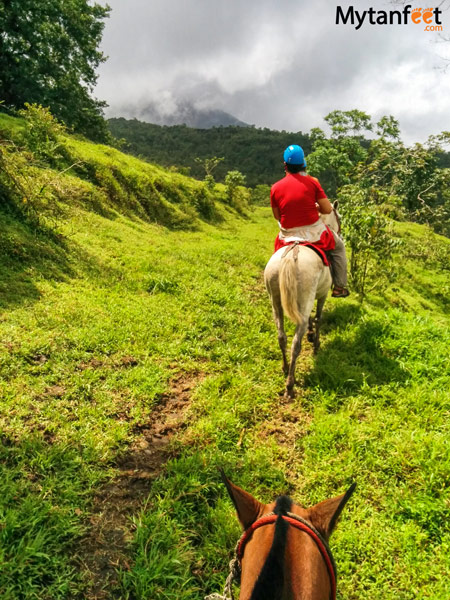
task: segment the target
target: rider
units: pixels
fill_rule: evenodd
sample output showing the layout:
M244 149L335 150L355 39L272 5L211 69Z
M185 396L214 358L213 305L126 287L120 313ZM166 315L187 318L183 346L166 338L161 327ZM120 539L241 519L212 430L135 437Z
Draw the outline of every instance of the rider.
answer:
M328 214L332 212L333 208L318 180L306 174L306 162L303 149L297 145L289 145L284 152L284 164L286 176L274 184L271 189L271 203L273 214L279 223L280 231L275 242L275 250L289 243L299 240L313 243L328 253L331 265L331 272L334 284L332 293L333 297L347 297L350 293L347 288L347 262L344 244L340 236L324 225L319 213Z

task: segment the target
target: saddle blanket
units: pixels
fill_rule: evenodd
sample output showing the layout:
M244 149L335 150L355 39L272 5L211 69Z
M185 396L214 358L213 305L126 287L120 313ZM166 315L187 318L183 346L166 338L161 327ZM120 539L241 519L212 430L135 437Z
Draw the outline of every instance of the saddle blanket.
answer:
M315 245L309 242L291 242L289 243L279 247L289 247L289 245L293 245L297 244L300 246L304 246L308 247L317 253L325 266L330 266L329 264L329 260L326 254L322 249ZM286 252L281 256L283 257L288 252Z
M311 226L288 229L287 230L281 229L275 240L274 252L285 246L298 242L300 245L304 245L309 247L317 252L326 266L329 266L329 262L325 252L335 249L335 241L331 229L321 222Z

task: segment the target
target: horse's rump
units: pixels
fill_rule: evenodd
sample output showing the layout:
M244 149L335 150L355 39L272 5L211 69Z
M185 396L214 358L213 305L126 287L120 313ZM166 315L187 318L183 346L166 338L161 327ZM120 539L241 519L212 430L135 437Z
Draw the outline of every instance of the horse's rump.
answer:
M283 257L280 258L279 277L279 284L282 307L285 313L294 323L299 324L309 317L315 300L317 287L324 268L322 261L314 251L307 247L303 246L296 246Z

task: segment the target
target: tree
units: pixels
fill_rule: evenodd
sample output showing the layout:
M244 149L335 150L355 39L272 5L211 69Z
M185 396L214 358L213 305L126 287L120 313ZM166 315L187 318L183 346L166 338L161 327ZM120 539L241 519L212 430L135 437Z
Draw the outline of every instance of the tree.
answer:
M320 128L314 128L311 132L311 137L313 141L313 152L307 156L308 168L310 172L320 178L322 183L329 194L334 197L340 187L350 183L350 175L353 168L366 157L367 149L363 144L364 140L362 133L371 131L373 127L370 116L356 109L348 111L334 110L324 118L331 130L331 135L329 139Z
M340 189L339 200L343 206L342 215L346 241L351 250L350 261L350 274L353 287L362 295L366 293L369 277L372 285L376 284L380 279L393 274L393 254L399 243L392 231L392 225L383 212L379 204L379 190L361 188L358 184L349 184Z
M371 131L372 127L371 118L368 114L356 109L347 111L335 110L328 114L324 119L332 129L332 137L337 138L343 136L348 136L351 131L354 137L364 131Z
M206 176L212 176L214 170L220 163L220 162L224 161L224 157L219 157L213 156L213 157L202 159L198 157L194 159L198 163L204 168Z
M194 160L199 164L205 169L206 176L204 180L209 190L213 190L215 185L215 180L213 174L214 169L223 161L224 161L224 157L219 157L213 156L213 157L202 159L198 157Z
M4 0L0 4L0 99L4 100L6 106L19 109L27 102L49 107L54 115L68 125L92 138L101 140L107 138L107 128L102 116L102 108L106 105L90 96L97 79L96 68L105 58L98 48L101 38L105 19L111 9L84 0Z

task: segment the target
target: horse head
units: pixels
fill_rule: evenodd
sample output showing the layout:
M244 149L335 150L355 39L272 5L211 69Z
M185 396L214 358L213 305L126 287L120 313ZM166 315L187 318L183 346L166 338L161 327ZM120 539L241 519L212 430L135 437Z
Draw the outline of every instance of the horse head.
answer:
M339 201L335 200L332 205L333 209L331 213L327 214L322 214L321 217L323 221L331 230L340 235L341 231L341 217L338 211Z
M244 532L238 544L236 554L241 568L241 581L240 600L275 600L287 598L294 600L302 598L313 600L334 600L336 595L336 575L334 562L328 546L328 540L344 507L356 487L354 483L343 495L323 501L307 509L295 504L288 496L280 496L275 502L264 504L255 499L252 495L235 485L221 472L223 480L233 503Z

